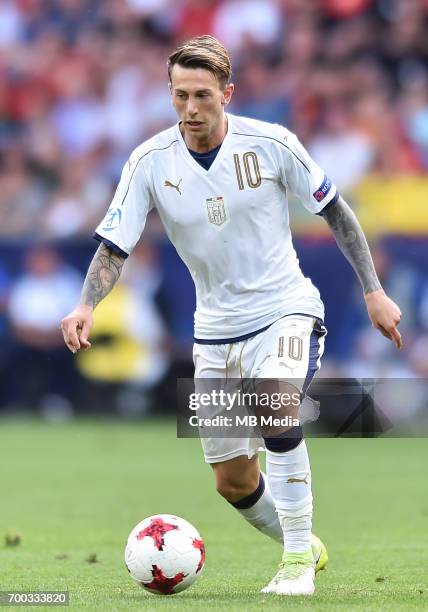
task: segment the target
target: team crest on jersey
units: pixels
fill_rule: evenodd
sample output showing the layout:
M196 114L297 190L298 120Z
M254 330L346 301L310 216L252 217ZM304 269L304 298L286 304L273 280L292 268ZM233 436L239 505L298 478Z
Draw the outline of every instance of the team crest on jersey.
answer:
M227 211L223 197L217 197L207 198L206 201L208 217L209 222L215 226L220 227L228 221Z
M107 212L102 230L105 231L111 231L117 228L121 222L122 212L119 208L110 208Z

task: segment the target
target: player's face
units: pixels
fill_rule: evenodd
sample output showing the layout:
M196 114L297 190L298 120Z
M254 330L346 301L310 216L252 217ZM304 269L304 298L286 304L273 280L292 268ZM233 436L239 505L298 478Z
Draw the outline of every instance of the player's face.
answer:
M225 134L224 106L230 101L233 91L233 84L228 84L223 89L214 74L204 68L185 68L176 64L172 69L170 86L173 105L177 112L181 121L181 128L187 144L191 147L203 143L212 148L220 144Z

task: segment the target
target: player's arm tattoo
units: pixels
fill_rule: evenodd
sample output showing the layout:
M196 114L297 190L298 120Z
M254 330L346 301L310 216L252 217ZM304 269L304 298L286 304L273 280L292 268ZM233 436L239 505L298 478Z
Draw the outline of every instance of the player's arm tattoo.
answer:
M338 201L327 210L323 215L332 231L339 247L354 269L361 283L365 294L375 291L382 288L374 267L368 244L362 229L354 213L346 202L340 196Z
M112 290L120 275L125 259L108 248L105 244L101 243L94 256L87 273L82 290L81 303L95 308L102 299Z

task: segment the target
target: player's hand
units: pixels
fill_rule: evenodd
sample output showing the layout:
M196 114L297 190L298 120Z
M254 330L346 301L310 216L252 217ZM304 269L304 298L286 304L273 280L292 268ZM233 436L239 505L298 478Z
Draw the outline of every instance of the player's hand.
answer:
M377 329L387 338L395 342L397 348L401 349L403 344L401 335L397 328L401 318L401 312L399 308L385 293L382 288L378 290L367 294L366 293L365 298L368 314L373 326Z
M69 348L72 353L76 353L80 349L88 349L92 346L88 339L91 328L93 324L93 320L92 316L93 308L87 305L79 305L68 315L61 321L61 328L66 346Z

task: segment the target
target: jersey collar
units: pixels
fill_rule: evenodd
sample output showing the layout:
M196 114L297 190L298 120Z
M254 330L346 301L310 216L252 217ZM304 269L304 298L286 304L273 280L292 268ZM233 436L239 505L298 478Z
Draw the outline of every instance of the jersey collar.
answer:
M176 135L183 154L184 158L191 167L201 175L206 176L213 173L228 149L232 131L232 116L228 113L226 113L227 121L227 132L214 161L208 170L202 167L192 156L189 151L179 128L180 122L177 123L175 127Z

